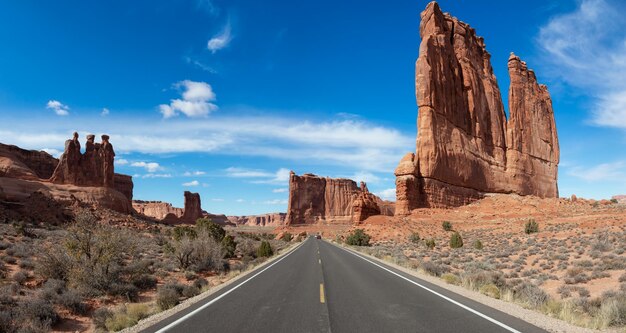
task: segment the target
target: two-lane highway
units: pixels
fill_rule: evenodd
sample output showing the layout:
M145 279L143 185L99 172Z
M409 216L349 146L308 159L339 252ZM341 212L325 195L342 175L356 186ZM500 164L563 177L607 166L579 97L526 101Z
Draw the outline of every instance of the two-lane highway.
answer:
M269 266L255 270L235 284L180 312L148 328L144 332L388 332L545 332L540 329L523 321L367 258L361 255L321 240L309 238L302 245Z

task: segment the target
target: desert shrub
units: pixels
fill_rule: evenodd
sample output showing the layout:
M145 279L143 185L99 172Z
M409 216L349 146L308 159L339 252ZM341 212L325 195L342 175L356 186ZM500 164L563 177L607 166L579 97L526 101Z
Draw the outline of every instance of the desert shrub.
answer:
M525 228L524 230L526 234L537 233L539 230L539 226L537 222L533 219L531 219L525 224Z
M141 274L132 280L132 284L136 287L141 290L146 290L155 288L157 285L157 278L151 275L147 274Z
M47 280L51 279L62 280L68 280L68 273L72 265L72 259L68 254L65 248L60 244L47 244L39 251L39 255L35 265L35 273L42 278Z
M237 244L234 240L234 239L231 235L227 235L222 239L221 243L222 249L224 253L224 257L226 258L230 258L234 256L236 250Z
M8 248L10 245L10 243L2 241L0 241L0 250L4 250Z
M441 277L446 283L455 285L459 285L461 281L461 280L457 275L449 273L445 273L447 274L443 274Z
M267 241L262 241L256 252L257 257L269 257L273 255L273 251L269 242Z
M190 298L200 294L200 289L197 287L193 285L189 285L184 287L182 292L182 296L186 298Z
M187 269L191 265L192 261L192 256L194 249L193 238L187 235L184 235L177 239L174 236L175 240L172 244L166 244L165 250L173 256L181 269Z
M111 314L105 321L105 326L108 330L113 331L119 331L125 328L133 326L138 323L138 321L149 316L152 312L150 308L147 304L139 303L135 303L120 307L113 312Z
M409 236L409 241L414 244L418 244L420 241L420 237L418 232L412 232Z
M598 315L597 316L600 323L599 327L621 326L626 325L626 294L622 293L607 298L603 297L601 303Z
M4 332L9 333L7 332L12 332L16 329L13 326L11 318L11 313L10 311L6 311L0 310L0 332Z
M13 280L19 284L22 285L28 280L28 273L25 271L21 270L16 272L15 272L12 277Z
M223 227L213 222L207 218L199 218L196 222L196 229L202 229L206 230L211 237L218 242L221 242L224 237L226 233Z
M7 277L8 273L8 269L4 263L5 262L0 261L0 279L3 279Z
M197 234L195 230L189 226L175 226L172 232L172 236L176 241L180 241L184 237L192 239L196 238Z
M513 290L514 294L519 300L527 305L532 308L538 308L544 304L548 301L548 295L539 287L533 284L528 282L524 282L516 286Z
M129 302L133 302L138 300L139 294L139 289L134 285L130 283L120 282L110 283L107 290L110 295L123 297Z
M434 249L436 245L435 239L431 238L424 241L425 246L430 249Z
M439 277L440 276L447 271L447 269L441 265L433 262L431 261L427 261L422 264L422 269L428 274Z
M499 299L501 295L500 290L495 284L487 284L480 287L479 292L483 294L493 298Z
M176 289L172 288L163 287L158 289L156 302L158 307L162 310L166 310L171 308L175 306L179 303L179 294ZM181 292L182 294L182 289Z
M483 249L483 245L481 241L479 240L475 240L473 243L473 247L478 250L482 250Z
M611 201L610 202L614 204L618 203L618 200L614 198L613 198L609 200Z
M185 279L188 281L195 280L198 276L195 272L191 271L187 271L186 273L185 271Z
M212 231L208 229L201 228L198 232L198 237L192 241L192 253L190 257L196 271L212 270L210 269L220 271L224 270L223 259L224 256L221 244L219 242L215 237Z
M578 288L578 292L579 296L585 298L590 296L590 293L588 289L584 288Z
M25 269L32 270L34 267L34 265L32 261L27 259L21 259L18 266L23 269Z
M290 233L284 233L282 239L282 240L286 242L290 242L293 238L293 235Z
M204 287L208 285L208 281L206 279L202 278L198 279L197 279L192 283L194 284L192 285L201 290Z
M106 320L112 317L114 312L107 308L103 307L95 310L92 315L92 319L96 328L105 329L106 327Z
M370 246L370 236L362 229L356 229L346 237L346 244L350 245L361 246Z
M17 313L18 311L18 319L21 325L28 327L38 329L36 328L46 329L58 322L59 316L49 302L39 298L33 298L31 299L26 299L19 303Z
M253 240L248 238L243 238L238 242L237 249L241 254L243 258L244 261L248 261L255 257L256 255L256 248L255 244Z
M453 248L461 248L463 245L463 240L461 236L458 232L454 232L451 236L450 241L450 247Z
M608 234L605 233L595 238L595 239L592 243L591 247L593 251L597 251L604 252L609 251L611 248L611 242L610 242Z
M83 297L79 293L74 290L68 290L63 293L57 296L55 303L60 305L64 307L74 314L81 315L85 315L88 309L87 305L83 301Z
M451 231L453 228L452 223L448 221L444 221L443 223L442 221L442 228L446 231Z

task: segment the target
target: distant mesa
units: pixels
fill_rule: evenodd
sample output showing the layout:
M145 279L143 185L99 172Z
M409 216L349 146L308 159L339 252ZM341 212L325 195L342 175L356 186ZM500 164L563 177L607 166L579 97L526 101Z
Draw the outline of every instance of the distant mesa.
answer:
M290 175L288 209L285 225L312 224L324 221L338 223L360 222L373 215L393 215L393 203L387 202L368 192L366 184L362 182L360 187L351 179L320 177L313 174L306 174L299 176L292 171Z
M415 71L415 85L418 110L416 152L405 155L396 169L396 215L407 215L415 208L430 207L454 207L470 203L483 197L488 193L513 193L549 198L558 197L557 176L559 157L559 146L551 99L546 86L538 84L535 75L520 58L512 54L508 61L510 81L509 96L510 119L506 119L501 95L483 39L477 36L473 28L448 14L443 14L437 3L431 2L421 14L420 34L422 38Z
M173 207L172 204L160 201L150 201L134 200L132 206L137 213L150 217L163 223L175 225L182 224L195 224L197 219L202 218L208 218L215 223L223 225L235 225L225 215L211 214L201 209L201 199L199 193L193 193L185 190L184 195L184 208Z
M281 226L285 225L285 222L287 214L285 213L270 213L266 214L245 216L228 216L229 221L238 225L256 226L271 227Z
M69 204L77 202L98 207L111 209L123 213L132 213L131 203L133 195L133 184L131 176L114 173L114 160L115 154L108 135L102 135L102 143L94 143L95 135L88 135L84 153L81 152L78 134L74 133L73 138L66 141L64 152L59 160L53 157L46 152L22 149L16 146L0 144L0 200L8 202L24 202L36 192L44 195L58 202Z

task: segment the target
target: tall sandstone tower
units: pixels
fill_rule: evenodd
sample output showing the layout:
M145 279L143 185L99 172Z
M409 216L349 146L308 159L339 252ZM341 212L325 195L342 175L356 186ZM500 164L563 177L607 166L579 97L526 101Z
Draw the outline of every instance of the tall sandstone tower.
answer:
M550 96L545 85L539 85L534 74L519 57L511 54L508 64L510 78L509 101L510 120L506 119L500 91L490 61L490 54L486 51L483 38L477 36L473 28L446 13L442 13L437 2L431 2L421 14L420 35L422 40L416 67L415 84L418 109L416 152L405 155L396 169L396 215L409 215L412 209L424 207L451 207L463 205L482 198L486 193L513 193L543 197L558 197L557 172L559 158L559 146Z

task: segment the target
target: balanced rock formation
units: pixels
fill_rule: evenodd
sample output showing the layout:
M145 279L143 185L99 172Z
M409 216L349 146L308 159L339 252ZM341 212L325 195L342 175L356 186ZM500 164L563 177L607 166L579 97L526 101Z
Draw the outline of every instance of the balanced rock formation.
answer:
M415 81L418 112L416 152L405 155L396 169L396 214L403 215L418 207L448 207L464 205L483 197L485 193L513 193L543 197L558 197L557 180L557 168L559 160L559 148L551 101L546 87L537 83L535 75L518 57L511 55L508 66L511 83L509 98L510 118L507 122L500 92L483 39L477 36L473 28L448 14L442 13L437 3L431 2L421 14L420 34L422 39L416 67Z
M230 222L237 225L260 226L281 226L285 224L287 213L268 213L268 214L245 216L229 216L227 217Z
M183 214L183 209L175 207L170 203L159 201L152 201L132 200L132 206L134 210L138 213L155 219L160 220L164 219L168 214L172 214L176 217L180 218Z
M288 210L285 223L287 225L295 224L314 223L321 221L342 222L348 222L352 221L359 222L376 211L380 213L381 209L376 206L383 201L367 191L367 187L363 183L360 189L352 179L341 179L325 178L310 174L299 176L291 171L289 185L289 191ZM357 221L355 219L355 206L359 212Z

